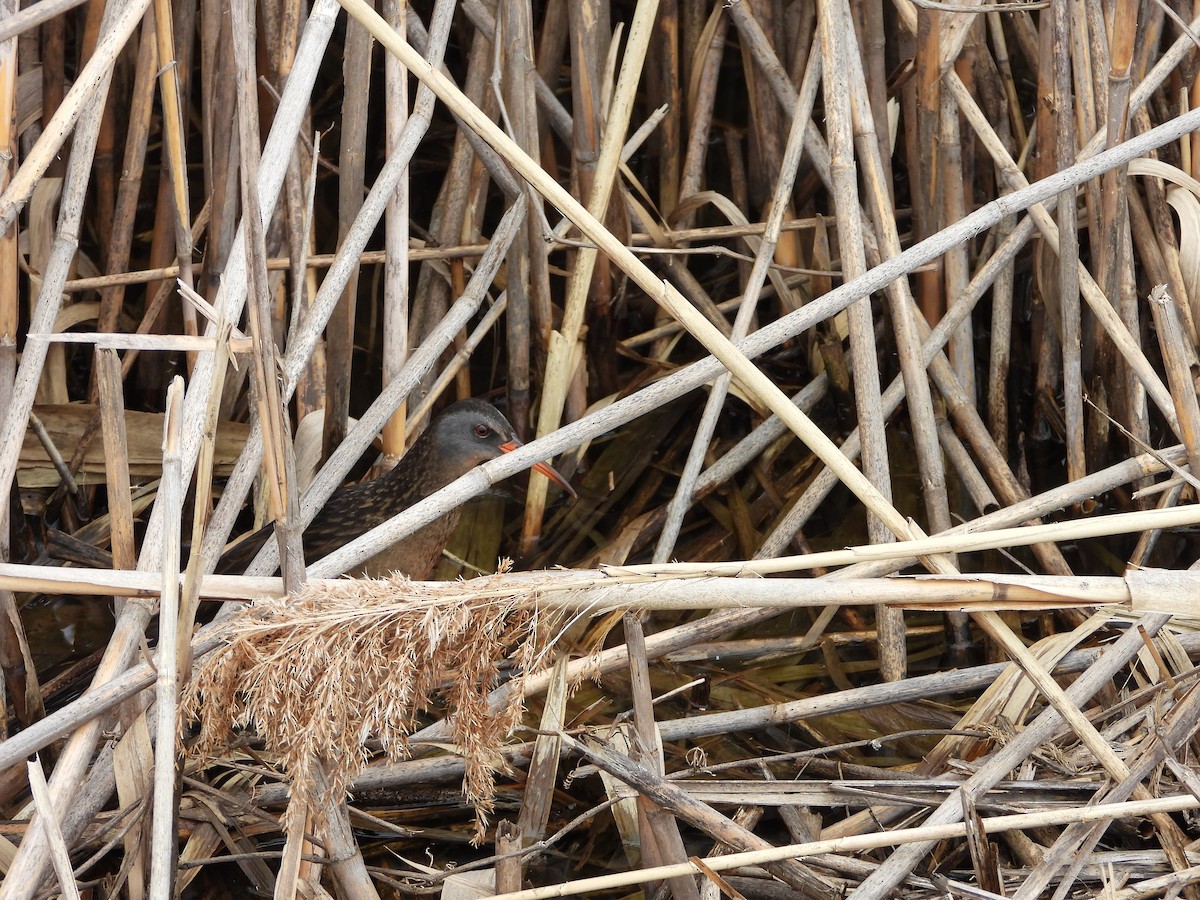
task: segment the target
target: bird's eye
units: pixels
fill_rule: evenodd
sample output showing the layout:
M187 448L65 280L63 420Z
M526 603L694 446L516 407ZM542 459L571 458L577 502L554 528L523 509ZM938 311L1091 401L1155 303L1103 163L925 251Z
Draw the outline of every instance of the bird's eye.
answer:
M478 438L483 439L488 437L490 433L489 427L485 424L480 423L475 426L474 431L475 434Z

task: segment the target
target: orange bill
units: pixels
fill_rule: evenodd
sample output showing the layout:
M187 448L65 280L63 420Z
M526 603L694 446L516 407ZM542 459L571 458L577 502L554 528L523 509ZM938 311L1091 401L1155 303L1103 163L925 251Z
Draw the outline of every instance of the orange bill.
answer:
M551 466L545 462L538 462L530 468L541 474L564 489L572 498L577 498L577 493L567 481ZM500 445L499 449L506 453L511 452L521 445L518 441L512 440Z

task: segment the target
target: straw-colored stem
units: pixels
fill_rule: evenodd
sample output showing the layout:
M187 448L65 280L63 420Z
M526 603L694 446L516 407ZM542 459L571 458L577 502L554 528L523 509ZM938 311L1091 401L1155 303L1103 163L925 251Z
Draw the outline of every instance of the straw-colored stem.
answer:
M938 170L937 181L941 197L941 221L946 224L961 220L967 212L967 193L960 125L958 113L950 93L942 89L940 93L940 108L938 122ZM975 383L974 332L969 317L960 326L948 343L947 354L954 372L968 397L973 399L977 393ZM968 246L964 243L947 252L943 266L943 302L948 306L952 299L960 294L970 280L970 265L968 255Z
M142 183L146 148L153 105L154 75L157 68L156 45L150 34L153 27L153 13L148 13L140 38L128 127L124 149L122 170L118 185L108 244L106 271L110 273L124 272L128 267L134 227L134 219ZM97 322L97 331L115 331L124 299L124 284L112 283L101 290L101 307Z
M1194 345L1189 353L1176 302L1165 285L1160 284L1150 291L1149 304L1154 318L1165 369L1175 402L1183 441L1188 451L1189 464L1193 475L1200 476L1200 404L1197 400L1189 362L1195 355Z
M540 227L540 217L535 214L527 218L525 228L515 238L509 250L507 288L508 299L505 330L508 368L507 389L510 417L519 438L528 439L531 430L533 364L531 323L534 301L531 295L546 275L545 254L540 251L537 231ZM534 74L533 13L529 0L506 0L498 6L499 35L494 44L496 56L492 77L497 97L502 104L512 137L528 153L536 157L540 151L533 83ZM532 207L537 205L536 197L531 197ZM494 83L502 81L503 91Z
M49 841L49 854L63 897L67 900L80 900L81 895L73 874L69 852L54 806L40 760L35 758L26 764L34 808L46 823Z
M719 72L729 20L722 5L714 5L703 32L703 39L696 46L697 57L703 52L702 59L692 63L692 77L687 91L689 118L686 149L681 171L678 198L686 199L700 190L712 123L713 109L717 93ZM677 222L678 230L691 228L692 216L687 216Z
M385 213L386 260L384 266L383 307L383 383L390 381L402 368L408 356L409 306L409 208L411 179L407 179L392 195ZM385 119L386 151L389 158L400 143L409 115L408 73L399 60L389 54L385 60ZM398 456L403 453L406 441L405 430L406 407L403 403L382 430L383 453ZM388 0L383 9L389 24L401 35L406 34L407 0Z
M779 860L863 851L895 846L924 848L939 842L964 837L967 828L961 824L929 824L914 828L888 830L881 833L777 847L768 850L739 852L712 859L706 864L716 872L750 865L760 865ZM1155 812L1164 814L1198 808L1200 801L1187 794L1148 801L988 817L981 820L986 834L998 834L1008 830L1038 828L1080 821L1101 821ZM576 880L571 882L496 896L500 900L542 900L622 887L647 881L696 874L696 869L690 861L687 865L665 866Z
M823 84L837 234L844 276L852 280L867 269L857 184L850 94L842 86L855 80L849 59L856 46L849 7L845 0L823 0L818 10L818 31L824 68ZM850 345L852 351L853 385L860 439L863 473L890 504L892 497L888 452L870 298L863 298L848 309ZM875 609L881 675L889 682L902 678L908 666L902 614L879 604ZM870 543L889 543L895 528L876 512L868 512L867 531Z
M159 83L168 169L175 210L175 225L176 249L182 277L188 285L192 284L191 272L192 246L190 229L191 217L180 89L180 76L176 57L171 5L169 0L154 0L156 45L158 60L162 61L159 72ZM195 313L185 307L184 322L187 333L196 333Z
M1076 480L1085 474L1086 464L1084 442L1082 352L1082 325L1079 299L1081 263L1079 257L1076 192L1072 189L1060 194L1056 209L1058 244L1058 303L1060 315L1059 331L1063 355L1063 399L1068 480ZM1051 106L1060 112L1054 119L1054 131L1043 135L1046 142L1052 139L1057 168L1069 166L1075 160L1074 116L1066 113L1075 109L1071 87L1070 28L1068 4L1059 3L1054 6L1050 21L1042 25L1044 31L1048 30L1053 61Z

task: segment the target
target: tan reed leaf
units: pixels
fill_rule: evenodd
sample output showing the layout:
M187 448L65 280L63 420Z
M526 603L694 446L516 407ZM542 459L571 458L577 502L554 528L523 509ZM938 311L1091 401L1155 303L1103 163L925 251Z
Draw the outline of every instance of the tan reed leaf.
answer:
M294 797L320 807L344 794L346 785L371 759L366 741L374 737L392 762L409 754L407 739L423 713L437 708L450 716L455 744L466 761L463 794L476 810L477 837L481 837L494 802L495 774L504 741L521 720L524 696L516 690L504 706L492 709L487 698L500 679L502 667L526 674L544 669L562 612L538 608L538 591L501 594L487 588L486 579L442 584L414 583L399 575L389 580L346 580L313 587L292 598L259 600L228 622L228 644L206 658L185 694L181 716L199 724L199 737L190 750L196 756L219 756L237 729L254 729L288 772ZM316 797L317 765L324 767L329 791Z

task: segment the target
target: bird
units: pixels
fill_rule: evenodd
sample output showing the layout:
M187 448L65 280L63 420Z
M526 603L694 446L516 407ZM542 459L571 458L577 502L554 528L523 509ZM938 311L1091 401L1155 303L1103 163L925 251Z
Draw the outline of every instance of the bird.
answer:
M474 467L522 446L511 424L500 411L483 399L473 398L456 401L439 413L394 468L372 481L344 486L335 491L301 536L305 559L309 565L391 518L470 471ZM455 508L367 560L352 573L364 577L385 577L398 572L417 580L428 579L461 517L461 508ZM229 547L218 562L217 573L243 572L274 531L271 523ZM531 468L560 486L573 497L577 495L568 482L549 464L541 461Z

